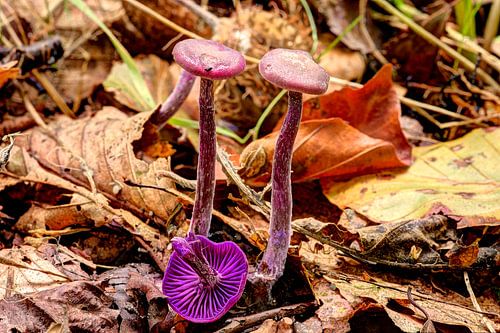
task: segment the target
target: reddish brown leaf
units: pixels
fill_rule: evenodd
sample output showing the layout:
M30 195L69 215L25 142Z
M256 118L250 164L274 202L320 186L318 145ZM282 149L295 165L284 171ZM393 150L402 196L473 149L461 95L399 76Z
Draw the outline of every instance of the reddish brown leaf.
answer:
M0 89L9 79L13 79L16 78L19 74L19 68L14 67L14 65L18 62L14 61L13 61L6 64L0 66Z
M400 105L391 80L391 65L386 65L363 88L356 90L348 88L305 102L303 119L295 144L292 165L292 178L294 182L307 181L327 176L348 177L388 168L408 166L411 162L411 149L400 128ZM243 152L240 159L242 166L240 173L250 184L261 185L266 184L270 176L275 143L280 125L278 125L275 132L250 144Z

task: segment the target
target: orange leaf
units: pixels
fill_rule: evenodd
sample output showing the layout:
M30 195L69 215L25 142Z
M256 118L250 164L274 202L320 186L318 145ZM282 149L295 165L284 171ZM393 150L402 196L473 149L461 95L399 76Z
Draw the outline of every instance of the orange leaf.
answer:
M329 176L346 177L374 172L382 169L407 166L411 163L411 148L402 132L399 119L401 110L397 95L392 84L390 65L386 65L361 89L346 88L321 97L309 100L304 103L304 112L301 125L295 142L292 166L292 181L297 182L307 181ZM280 125L275 128L276 131L265 137L253 142L245 148L240 158L242 167L240 173L247 183L257 186L266 184L270 177L275 144Z
M14 79L18 77L19 73L19 68L12 67L18 62L16 61L12 61L0 66L0 88L10 79Z

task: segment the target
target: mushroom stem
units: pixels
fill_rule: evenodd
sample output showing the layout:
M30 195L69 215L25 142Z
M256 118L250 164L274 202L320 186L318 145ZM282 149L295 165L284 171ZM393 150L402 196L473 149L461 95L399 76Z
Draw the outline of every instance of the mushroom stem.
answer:
M189 232L199 235L208 236L211 221L214 195L215 191L215 174L216 152L216 131L214 107L213 81L205 78L201 78L199 106L200 111L199 128L199 156L197 170L197 181L196 188L197 188Z
M262 259L256 273L272 284L283 275L284 268L291 236L292 201L291 180L291 165L294 143L298 130L302 114L302 93L298 92L288 91L289 101L288 111L277 140L274 155L272 171L272 192L271 203L272 207L269 233L270 237Z
M172 243L174 250L179 256L188 263L191 268L195 271L200 279L203 288L208 288L213 289L217 284L219 280L218 273L212 268L203 254L201 249L201 245L199 241L198 242L192 233L186 238L175 237L172 239Z
M158 126L158 130L159 129L163 128L167 122L177 111L186 99L192 89L196 76L188 72L189 71L182 70L181 74L177 83L174 89L165 102L157 109L155 111L151 118L152 123Z

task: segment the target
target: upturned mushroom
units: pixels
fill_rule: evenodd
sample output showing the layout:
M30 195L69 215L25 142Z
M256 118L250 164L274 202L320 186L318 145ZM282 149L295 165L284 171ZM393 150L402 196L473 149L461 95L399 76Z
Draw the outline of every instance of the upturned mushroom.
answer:
M247 277L248 265L246 257L242 250L233 242L215 243L203 236L189 234L187 238L181 238L175 237L172 241L174 251L170 258L164 277L162 286L163 292L167 297L170 305L174 311L187 320L198 323L212 322L222 317L239 299L243 292Z
M217 42L206 40L187 39L176 44L173 50L174 59L185 71L193 75L201 77L199 104L200 113L199 126L199 155L197 173L196 195L190 227L190 232L197 235L207 236L210 228L215 187L216 138L216 132L214 108L213 80L220 80L229 78L239 74L245 69L245 60L242 54Z
M291 180L291 165L294 142L298 131L302 114L302 93L318 95L325 93L328 87L329 77L328 73L314 61L312 57L305 51L282 49L275 49L264 55L259 64L259 72L266 80L288 91L288 111L277 140L273 159L272 172L272 183L271 210L268 245L252 279L254 283L262 283L267 286L269 291L276 280L283 275L291 234L292 203Z

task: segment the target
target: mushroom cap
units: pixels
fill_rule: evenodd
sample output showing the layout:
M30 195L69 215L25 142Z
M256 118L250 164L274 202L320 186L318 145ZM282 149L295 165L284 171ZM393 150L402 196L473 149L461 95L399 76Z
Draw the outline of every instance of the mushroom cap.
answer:
M321 95L327 91L329 80L329 75L322 67L315 62L310 54L304 51L299 50L281 49L278 48L270 51L263 56L259 64L259 72L266 80L281 88L293 91L316 95Z
M218 274L218 281L214 288L208 288L203 286L198 275L176 250L172 253L163 279L162 288L164 294L167 298L170 305L180 316L192 322L201 323L212 322L220 318L238 301L242 294L245 286L248 269L248 265L246 257L242 250L234 243L228 241L220 243L216 243L203 236L197 235L190 239L185 239L192 245L198 245L209 264Z
M241 53L222 44L211 40L205 40L187 39L176 44L173 50L173 56L176 62L185 70L193 74L204 78L216 80L225 79L235 76L242 72L245 68L246 64L244 57Z

